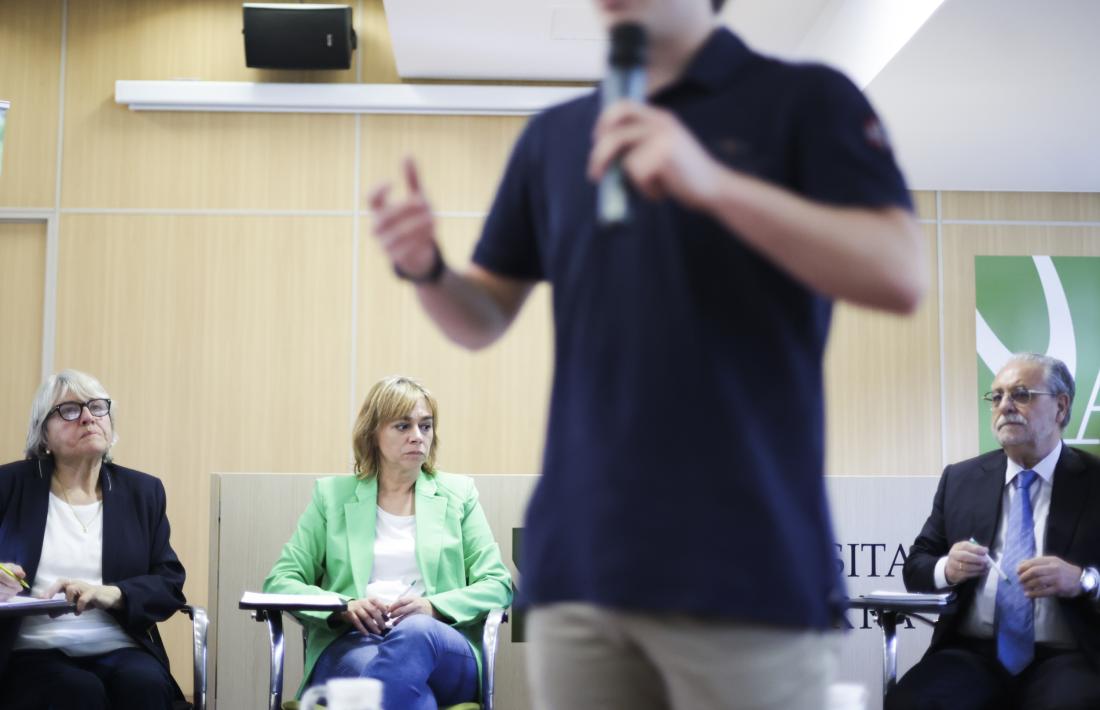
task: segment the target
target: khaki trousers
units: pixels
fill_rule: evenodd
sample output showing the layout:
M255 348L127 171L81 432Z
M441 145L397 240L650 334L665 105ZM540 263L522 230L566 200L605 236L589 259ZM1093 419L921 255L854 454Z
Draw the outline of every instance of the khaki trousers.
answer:
M838 632L805 631L712 620L690 616L624 612L582 603L567 603L534 607L528 617L527 654L533 709L542 710L822 710L826 704L827 689L837 669L840 637Z

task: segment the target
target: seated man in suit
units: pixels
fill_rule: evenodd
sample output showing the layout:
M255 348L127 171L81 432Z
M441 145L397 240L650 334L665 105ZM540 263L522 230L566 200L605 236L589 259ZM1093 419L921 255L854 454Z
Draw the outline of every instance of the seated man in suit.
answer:
M904 569L906 588L912 591L957 591L957 612L939 619L929 650L887 697L886 709L1100 708L1100 603L1098 599L1100 552L1100 459L1062 444L1061 433L1069 421L1074 394L1074 380L1063 362L1045 355L1015 354L997 374L986 398L992 405L992 428L1003 449L948 466L943 472L930 515L910 550ZM990 561L999 561L1000 574Z

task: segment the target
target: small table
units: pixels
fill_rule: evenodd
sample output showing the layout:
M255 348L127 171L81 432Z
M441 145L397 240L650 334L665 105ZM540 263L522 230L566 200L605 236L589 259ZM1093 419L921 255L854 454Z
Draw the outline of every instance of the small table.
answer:
M935 620L920 615L931 614L941 615L955 610L955 600L953 596L947 599L908 600L876 598L854 597L848 599L848 608L870 610L883 632L883 678L882 689L883 699L897 683L897 624L909 618L914 618L931 626L935 624Z

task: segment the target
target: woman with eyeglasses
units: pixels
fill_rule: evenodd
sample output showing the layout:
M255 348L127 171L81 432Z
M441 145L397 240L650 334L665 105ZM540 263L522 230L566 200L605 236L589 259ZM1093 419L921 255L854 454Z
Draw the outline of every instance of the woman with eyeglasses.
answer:
M33 400L24 460L0 467L0 604L18 595L48 598L61 594L77 607L74 613L52 617L45 615L0 618L0 705L9 709L138 709L171 708L184 697L169 672L167 655L155 626L183 606L184 570L170 544L164 487L158 478L112 463L109 451L117 439L111 396L93 376L67 369L44 380Z

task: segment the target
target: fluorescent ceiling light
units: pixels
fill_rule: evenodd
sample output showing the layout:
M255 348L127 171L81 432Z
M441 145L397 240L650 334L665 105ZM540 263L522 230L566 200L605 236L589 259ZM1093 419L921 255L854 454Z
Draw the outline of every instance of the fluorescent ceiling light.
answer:
M417 114L471 115L528 115L591 91L591 87L555 87L475 85L353 84L299 84L185 81L136 81L118 80L115 89L115 103L128 105L131 110L174 111Z

